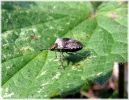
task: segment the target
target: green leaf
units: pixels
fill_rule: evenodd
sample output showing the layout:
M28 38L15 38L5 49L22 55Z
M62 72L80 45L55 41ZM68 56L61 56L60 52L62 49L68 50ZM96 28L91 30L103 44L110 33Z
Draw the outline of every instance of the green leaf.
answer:
M106 2L102 3L96 8L96 12L92 12L94 8L90 2L2 2L2 90L3 88L2 95L5 98L49 98L54 97L59 95L64 96L71 92L75 92L75 90L80 89L82 85L88 82L88 80L93 80L98 77L108 74L112 69L113 63L116 61L123 62L127 62L127 3L110 2ZM65 69L61 68L59 58L55 58L55 52L47 50L40 51L43 49L49 49L55 41L57 37L63 37L73 38L79 40L84 45L83 49L79 51L75 54L64 54L65 58L64 58L63 62Z

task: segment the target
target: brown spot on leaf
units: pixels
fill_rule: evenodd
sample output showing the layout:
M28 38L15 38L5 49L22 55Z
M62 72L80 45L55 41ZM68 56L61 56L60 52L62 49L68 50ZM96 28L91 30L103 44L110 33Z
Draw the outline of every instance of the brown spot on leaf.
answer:
M118 14L115 12L110 12L108 16L113 19L114 19L118 18Z
M31 37L31 40L38 40L40 37L34 34L33 34L29 37Z

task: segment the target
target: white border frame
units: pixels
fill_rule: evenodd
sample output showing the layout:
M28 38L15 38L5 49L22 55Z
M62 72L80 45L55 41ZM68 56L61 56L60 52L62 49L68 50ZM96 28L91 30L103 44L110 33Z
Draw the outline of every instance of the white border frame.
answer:
M64 1L71 2L72 1L76 2L83 1L93 1L98 2L96 1L101 1L105 2L106 1L110 2L115 1L117 2L122 1L127 1L128 3L128 20L127 18L128 22L128 28L129 26L129 1L127 0L1 0L0 3L0 9L1 7L0 12L0 21L2 17L1 12L1 8L2 10L1 6L1 2L12 1L12 2L27 1L32 1L36 2L40 1L45 2L51 2ZM1 41L1 33L0 35L0 100L2 100L3 98L2 99L2 94L1 79L2 79L1 74L1 68L2 64L1 63L1 52L2 54L1 49L2 51L1 44L2 44ZM128 36L127 34L128 38L127 36L128 40L128 58L129 56L129 32L128 30ZM27 100L29 99L9 99L10 100ZM46 100L44 99L32 99L30 98L29 100ZM0 34L1 32L2 27L1 24L1 20L0 22ZM129 82L128 84L128 99L129 97ZM129 80L129 74L128 75L128 82ZM8 100L8 99L3 99L6 100ZM129 63L129 58L128 61ZM71 99L66 99L69 100ZM129 72L129 68L128 71ZM57 98L56 100L58 100ZM77 98L76 100L78 100ZM80 98L79 100L81 100Z

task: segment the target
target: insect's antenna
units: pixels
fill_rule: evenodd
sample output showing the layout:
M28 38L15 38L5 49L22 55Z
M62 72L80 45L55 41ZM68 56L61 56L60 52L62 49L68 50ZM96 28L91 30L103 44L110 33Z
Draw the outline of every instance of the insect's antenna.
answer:
M49 49L42 49L39 51L48 50L52 50L48 48Z

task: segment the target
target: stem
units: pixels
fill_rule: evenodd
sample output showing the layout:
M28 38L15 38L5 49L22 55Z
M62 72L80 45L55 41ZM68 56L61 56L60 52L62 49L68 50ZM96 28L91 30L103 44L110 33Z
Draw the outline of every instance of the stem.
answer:
M119 90L118 89L119 93L119 98L124 98L124 63L119 63L119 79L118 88Z

